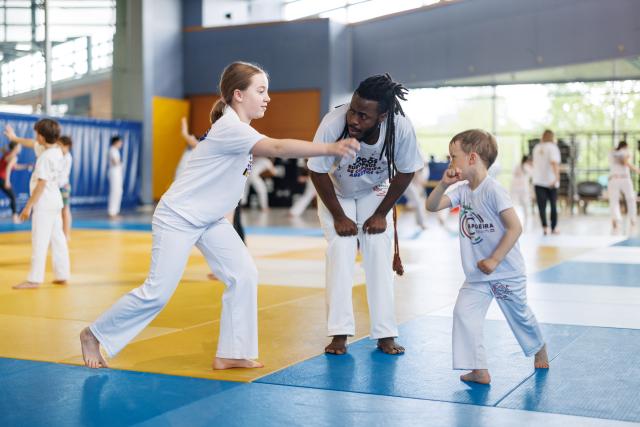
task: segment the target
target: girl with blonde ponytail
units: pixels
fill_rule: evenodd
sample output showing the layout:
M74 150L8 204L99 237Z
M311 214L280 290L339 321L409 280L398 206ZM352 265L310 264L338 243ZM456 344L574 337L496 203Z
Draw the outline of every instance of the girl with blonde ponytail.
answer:
M225 67L220 82L221 99L213 106L211 113L212 125L204 139L197 144L185 169L162 197L154 213L152 223L153 237L150 272L144 283L124 296L87 328L82 331L80 337L85 365L92 368L108 367L100 351L100 345L110 357L115 355L150 323L168 302L179 282L193 246L197 246L205 257L212 271L226 286L223 298L217 352L212 365L213 369L244 368L260 368L262 364L254 359L258 357L257 314L257 270L248 250L224 215L234 209L242 195L247 176L251 173L253 155L269 157L302 157L331 156L337 158L354 155L360 146L355 139L344 139L328 145L290 139L273 139L261 134L250 126L251 121L263 117L269 103L267 74L258 66L243 62L235 62Z

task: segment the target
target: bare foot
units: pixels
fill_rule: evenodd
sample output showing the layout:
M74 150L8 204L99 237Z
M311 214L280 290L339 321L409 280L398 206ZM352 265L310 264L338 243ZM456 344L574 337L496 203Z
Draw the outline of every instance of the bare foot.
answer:
M558 230L554 229L553 231L552 229L552 234L555 235L559 235L560 233Z
M325 353L335 354L338 355L342 355L347 353L347 335L337 335L332 337L333 338L331 343L325 347Z
M545 344L535 355L534 362L534 368L539 369L548 369L549 367L549 362Z
M218 280L217 276L215 274L211 273L210 273L206 275L209 280Z
M58 285L66 285L67 283L67 281L65 280L56 280L52 281L53 284Z
M394 337L389 337L385 338L378 339L377 347L383 352L387 354L403 354L405 351L404 347L395 342Z
M41 285L38 283L28 281L24 281L26 282L23 282L13 286L12 288L15 289L35 289L39 287Z
M220 358L216 357L211 367L215 370L221 370L235 368L261 368L265 366L260 362L248 359L236 359Z
M468 373L460 376L460 380L467 382L473 382L481 384L490 384L491 378L487 369L475 369Z
M89 328L87 327L81 331L80 337L83 359L87 367L92 368L108 368L108 365L105 359L101 355L99 346L100 346L99 342Z
M543 235L545 235L545 236L549 234L549 228L547 227L543 227Z

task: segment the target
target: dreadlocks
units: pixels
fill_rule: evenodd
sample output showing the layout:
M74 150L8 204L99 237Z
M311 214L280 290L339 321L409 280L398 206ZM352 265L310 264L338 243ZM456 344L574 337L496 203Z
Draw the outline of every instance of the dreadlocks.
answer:
M405 115L399 100L406 100L406 96L408 91L402 84L394 81L387 72L383 75L375 75L368 78L361 82L355 92L360 97L364 99L378 102L378 114L387 113L386 124L386 129L382 151L379 160L384 155L387 161L387 165L389 181L391 182L397 173L395 162L395 118L396 114ZM397 213L395 205L393 209L394 233L394 255L393 268L399 275L403 275L403 268L400 260L397 231ZM348 127L345 123L345 127L339 139L348 138Z

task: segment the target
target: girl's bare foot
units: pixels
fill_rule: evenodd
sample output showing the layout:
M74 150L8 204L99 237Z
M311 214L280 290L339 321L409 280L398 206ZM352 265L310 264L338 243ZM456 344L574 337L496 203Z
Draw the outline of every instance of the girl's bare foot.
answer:
M38 283L28 281L24 281L26 282L23 282L13 286L12 288L15 289L35 289L39 287L41 285Z
M487 369L475 369L468 373L460 376L460 380L467 382L473 382L481 384L490 384L491 378Z
M248 359L236 359L220 358L216 357L211 367L215 370L221 370L235 368L261 368L265 366L260 362Z
M549 367L549 362L545 344L535 355L534 362L534 367L537 369L548 369Z
M56 285L66 285L67 283L67 281L65 280L53 280L52 283Z
M102 356L100 352L99 343L97 339L88 327L86 327L81 331L80 337L83 359L87 367L92 368L107 368L108 366L107 362Z

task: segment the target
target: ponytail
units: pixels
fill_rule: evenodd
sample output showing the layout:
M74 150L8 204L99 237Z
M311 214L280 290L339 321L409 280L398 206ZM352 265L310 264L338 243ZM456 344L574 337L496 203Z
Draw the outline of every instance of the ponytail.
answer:
M226 104L221 96L214 104L211 110L210 115L210 120L212 125L219 119L221 118L224 112L226 105Z

